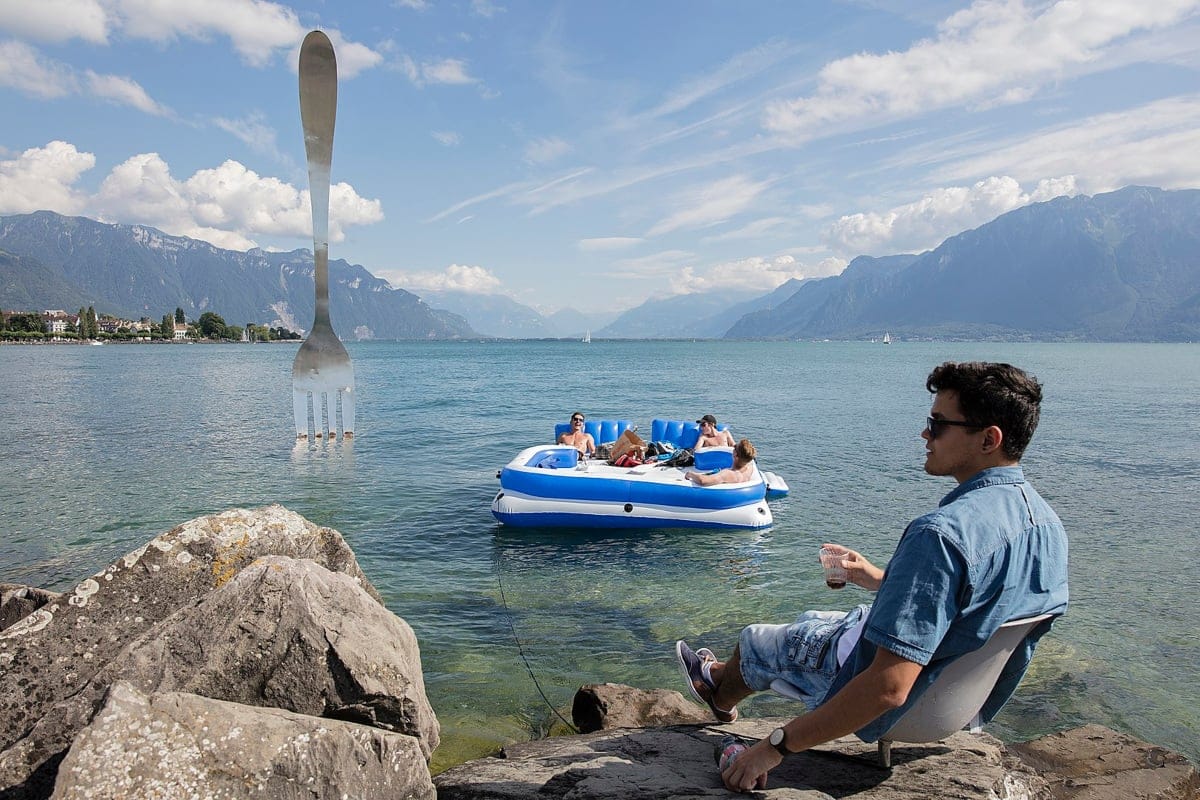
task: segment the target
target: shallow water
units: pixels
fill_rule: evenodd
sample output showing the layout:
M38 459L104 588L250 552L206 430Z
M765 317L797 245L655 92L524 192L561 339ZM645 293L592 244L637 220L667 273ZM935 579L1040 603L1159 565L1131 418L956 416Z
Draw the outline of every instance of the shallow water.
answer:
M1200 643L1194 633L1194 599L1200 592L1194 532L1200 471L1200 349L1193 345L913 343L521 342L513 343L363 343L350 346L358 377L359 437L351 444L292 445L290 386L294 345L0 346L0 395L7 423L0 439L0 580L65 589L146 540L187 519L227 508L278 502L343 533L390 607L413 626L421 643L428 693L444 729L437 768L543 733L558 721L542 694L566 716L578 685L602 680L680 689L670 645L681 636L726 653L743 623L784 620L809 607L846 608L868 597L859 589L826 590L815 554L821 541L838 540L884 563L907 521L934 506L953 484L924 475L921 428L930 403L923 382L931 366L948 359L1007 360L1033 371L1047 388L1041 426L1025 459L1026 474L1060 513L1071 537L1072 608L1042 645L1022 689L989 730L1006 739L1025 738L1086 722L1099 722L1199 758L1195 734L1200 703ZM792 496L773 503L776 525L762 532L519 530L497 527L488 511L498 468L522 446L551 439L554 424L578 408L593 418L629 418L648 432L652 417L691 419L710 412L756 443L763 465L789 480ZM784 701L763 697L745 706L747 713L787 713Z

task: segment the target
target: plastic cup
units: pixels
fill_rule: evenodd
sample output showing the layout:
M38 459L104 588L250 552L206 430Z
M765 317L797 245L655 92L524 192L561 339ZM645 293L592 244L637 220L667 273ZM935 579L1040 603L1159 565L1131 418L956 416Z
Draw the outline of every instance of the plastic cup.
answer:
M827 586L832 589L842 589L847 583L847 572L843 564L843 560L848 551L844 547L821 547L820 554L820 561L824 571L824 575Z

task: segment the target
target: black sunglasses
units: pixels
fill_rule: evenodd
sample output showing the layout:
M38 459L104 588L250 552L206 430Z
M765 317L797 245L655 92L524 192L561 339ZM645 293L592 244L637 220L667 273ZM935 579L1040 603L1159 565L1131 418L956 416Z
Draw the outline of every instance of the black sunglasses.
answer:
M942 432L945 426L955 426L975 429L979 430L987 426L980 425L966 421L961 421L949 420L928 416L926 429L931 439L937 438Z
M584 418L580 418L576 417L578 418L572 418L571 422L574 423L584 423Z

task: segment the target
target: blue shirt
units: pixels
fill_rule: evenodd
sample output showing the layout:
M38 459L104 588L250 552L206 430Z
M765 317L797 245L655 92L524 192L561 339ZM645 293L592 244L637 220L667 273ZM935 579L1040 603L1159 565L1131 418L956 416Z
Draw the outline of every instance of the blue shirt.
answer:
M906 529L888 566L858 643L836 677L825 700L871 664L877 646L924 666L903 707L885 713L856 733L868 743L881 737L930 685L944 667L959 656L982 646L1002 623L1019 618L1065 612L1068 603L1066 533L1057 515L1025 479L1021 467L988 468L959 485L942 500L938 509L913 521ZM1038 639L1049 630L1052 619L1040 623L1011 656L981 712L984 720L990 720L1010 697L1027 668Z

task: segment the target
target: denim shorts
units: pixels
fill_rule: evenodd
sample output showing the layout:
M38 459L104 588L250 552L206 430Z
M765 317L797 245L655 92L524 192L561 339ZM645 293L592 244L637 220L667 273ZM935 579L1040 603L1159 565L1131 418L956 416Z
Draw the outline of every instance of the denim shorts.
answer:
M868 607L860 606L848 613L839 611L807 611L793 623L785 625L757 624L745 627L739 637L739 655L742 678L748 687L757 691L769 690L773 680L782 679L790 683L801 693L803 702L811 711L823 700L838 673L837 640L843 631L857 623Z

